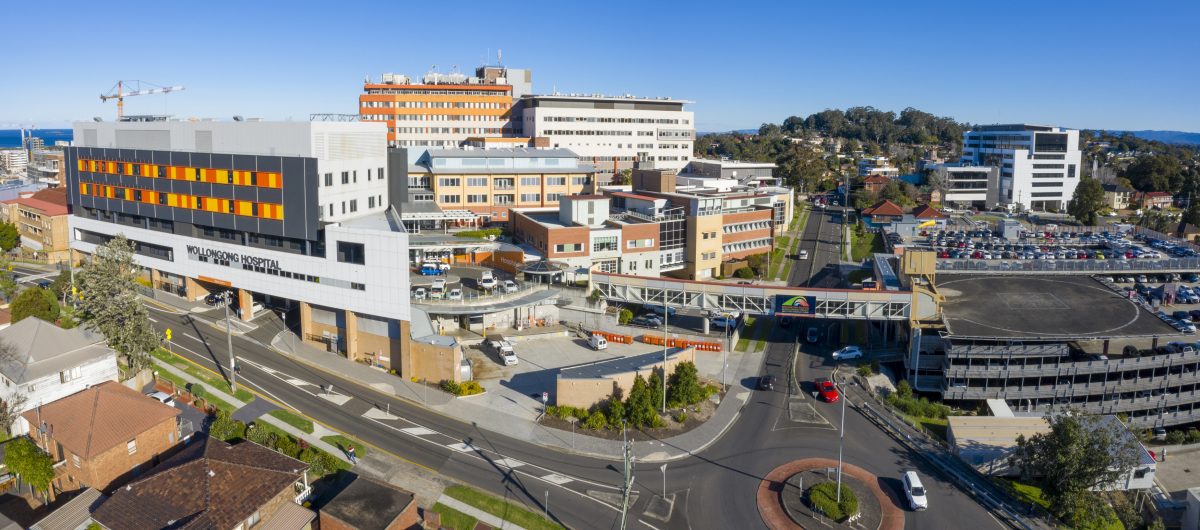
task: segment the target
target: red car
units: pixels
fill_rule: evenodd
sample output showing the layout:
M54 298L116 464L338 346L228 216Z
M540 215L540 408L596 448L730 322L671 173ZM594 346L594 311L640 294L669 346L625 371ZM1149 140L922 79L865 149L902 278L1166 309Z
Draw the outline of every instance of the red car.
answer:
M827 380L819 380L817 383L818 389L821 399L828 403L834 403L838 401L840 397L839 393L835 385L832 381L825 379Z

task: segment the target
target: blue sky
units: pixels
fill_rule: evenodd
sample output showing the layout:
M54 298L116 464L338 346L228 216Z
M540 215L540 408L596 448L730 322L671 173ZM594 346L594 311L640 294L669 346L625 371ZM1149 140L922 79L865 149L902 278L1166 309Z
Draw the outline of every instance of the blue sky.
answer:
M115 115L115 102L101 103L98 97L121 78L188 86L184 93L126 99L127 112L225 118L236 114L274 119L306 119L310 112L354 113L364 76L392 72L421 75L434 64L445 73L453 64L468 72L502 48L505 65L533 69L535 91L626 93L689 99L701 132L745 128L832 108L866 105L897 111L909 106L972 123L1027 122L1091 128L1200 130L1200 40L1193 27L1200 14L1200 2L1014 1L1002 2L659 2L514 2L170 2L19 2L5 7L5 23L6 73L0 83L0 128L33 123L43 127Z

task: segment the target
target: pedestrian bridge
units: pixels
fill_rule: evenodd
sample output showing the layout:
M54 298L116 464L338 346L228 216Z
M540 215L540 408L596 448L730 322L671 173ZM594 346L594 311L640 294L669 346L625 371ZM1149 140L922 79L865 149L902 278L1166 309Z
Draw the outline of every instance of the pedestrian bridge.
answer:
M924 320L936 318L940 313L937 295L927 291L898 291L808 288L765 285L743 285L715 282L693 281L668 278L631 276L593 271L591 275L591 288L599 291L609 301L644 304L664 304L671 307L696 309L717 313L736 311L752 314L858 320L879 320L902 321L913 319Z

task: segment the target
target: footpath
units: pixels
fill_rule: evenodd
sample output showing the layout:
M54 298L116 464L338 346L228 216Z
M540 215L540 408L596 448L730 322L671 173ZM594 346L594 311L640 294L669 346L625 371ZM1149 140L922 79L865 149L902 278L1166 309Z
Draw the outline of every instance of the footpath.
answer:
M276 318L266 317L255 320L256 328L243 334L242 338L254 342L344 381L353 382L373 391L403 399L458 421L529 443L569 453L616 461L623 458L623 447L620 441L602 439L548 427L503 413L474 402L469 398L458 398L446 393L324 351L301 341ZM662 440L633 442L633 451L638 460L644 462L665 462L685 458L704 449L717 440L733 424L753 392L739 383L746 378L757 375L765 351L744 353L739 364L730 370L728 392L709 421L690 431ZM186 301L161 298L156 301L191 313L195 319L217 326L216 314ZM231 403L239 403L228 396L218 395Z

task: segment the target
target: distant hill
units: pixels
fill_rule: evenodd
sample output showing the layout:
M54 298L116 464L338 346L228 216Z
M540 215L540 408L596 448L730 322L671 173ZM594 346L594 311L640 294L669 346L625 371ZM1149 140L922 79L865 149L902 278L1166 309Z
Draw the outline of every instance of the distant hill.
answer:
M697 132L696 134L698 137L707 135L716 134L730 134L734 133L743 134L757 134L759 130L757 127L752 129L743 129L727 131L711 131Z
M1143 130L1139 131L1126 131L1137 137L1148 140L1160 141L1165 143L1195 145L1200 145L1200 133L1194 132L1174 131L1152 130ZM1110 131L1118 135L1122 131Z

